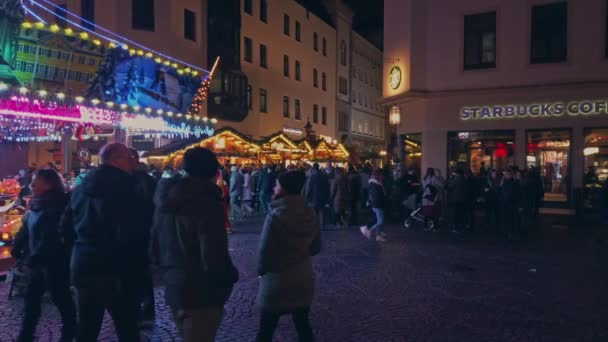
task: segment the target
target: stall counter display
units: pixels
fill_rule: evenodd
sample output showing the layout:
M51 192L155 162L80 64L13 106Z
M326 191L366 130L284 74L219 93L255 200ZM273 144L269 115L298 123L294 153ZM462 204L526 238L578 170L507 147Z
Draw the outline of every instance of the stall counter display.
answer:
M0 242L5 244L12 242L13 238L21 226L23 216L25 209L15 206L21 188L18 182L13 179L6 179L0 183Z

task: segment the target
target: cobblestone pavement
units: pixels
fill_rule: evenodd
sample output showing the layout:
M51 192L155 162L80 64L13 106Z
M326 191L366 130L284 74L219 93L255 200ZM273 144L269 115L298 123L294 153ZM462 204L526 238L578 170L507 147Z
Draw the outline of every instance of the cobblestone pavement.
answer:
M389 243L381 244L364 240L355 230L323 232L323 252L314 260L317 279L316 297L312 309L312 322L318 341L518 341L560 341L593 342L608 341L608 281L606 264L601 264L600 249L589 231L576 233L569 230L554 230L527 243L506 244L495 238L476 238L419 232L404 232L394 226L389 232ZM253 341L259 317L254 304L258 284L254 266L258 235L252 232L244 233L237 230L230 238L231 252L240 271L240 279L226 308L226 315L216 341ZM0 341L12 341L17 333L22 308L21 299L7 300L7 285L0 284ZM145 332L145 341L178 341L167 309L162 299L157 304L157 324L154 330ZM54 307L46 303L38 332L40 341L56 341L59 328L58 315ZM283 317L274 341L296 341L293 325L289 319ZM115 341L111 321L106 319L99 341ZM157 289L158 298L162 298L161 289Z

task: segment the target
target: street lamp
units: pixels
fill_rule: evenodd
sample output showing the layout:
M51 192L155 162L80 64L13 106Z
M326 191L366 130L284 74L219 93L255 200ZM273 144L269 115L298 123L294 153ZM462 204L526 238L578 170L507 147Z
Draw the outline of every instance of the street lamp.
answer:
M392 133L390 138L390 142L388 148L389 153L393 160L397 160L398 154L395 154L395 149L398 145L397 140L397 128L401 123L401 111L399 106L393 105L389 111L389 124L392 128Z

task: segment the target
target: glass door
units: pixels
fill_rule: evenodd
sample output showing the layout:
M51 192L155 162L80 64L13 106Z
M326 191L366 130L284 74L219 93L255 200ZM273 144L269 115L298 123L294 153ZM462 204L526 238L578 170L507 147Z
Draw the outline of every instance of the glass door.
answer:
M571 131L569 129L551 130L527 131L527 164L528 168L537 168L541 176L545 193L544 202L563 203L567 203L569 199L571 183L569 171L569 161L571 145Z

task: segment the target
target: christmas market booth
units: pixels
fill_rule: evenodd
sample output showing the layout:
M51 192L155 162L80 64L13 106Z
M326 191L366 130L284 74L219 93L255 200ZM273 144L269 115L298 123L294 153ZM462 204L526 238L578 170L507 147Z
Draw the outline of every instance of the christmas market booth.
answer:
M256 164L279 164L286 165L317 161L322 162L330 160L336 162L347 162L349 155L347 149L341 144L308 138L298 140L293 140L283 133L279 132L258 140L253 139L229 127L218 129L213 136L184 144L175 144L171 146L165 146L148 152L143 155L149 164L162 168L166 167L179 168L181 164L183 155L188 149L196 147L204 147L215 152L222 165L228 164L233 165Z
M47 1L31 1L7 0L0 5L0 160L0 178L15 174L21 169L51 165L67 175L72 170L84 169L96 164L96 153L103 144L116 141L125 143L142 151L151 150L177 139L198 139L213 135L215 119L205 117L201 111L218 59L210 71L190 64L144 46L112 32ZM63 26L48 23L42 19L50 16Z

